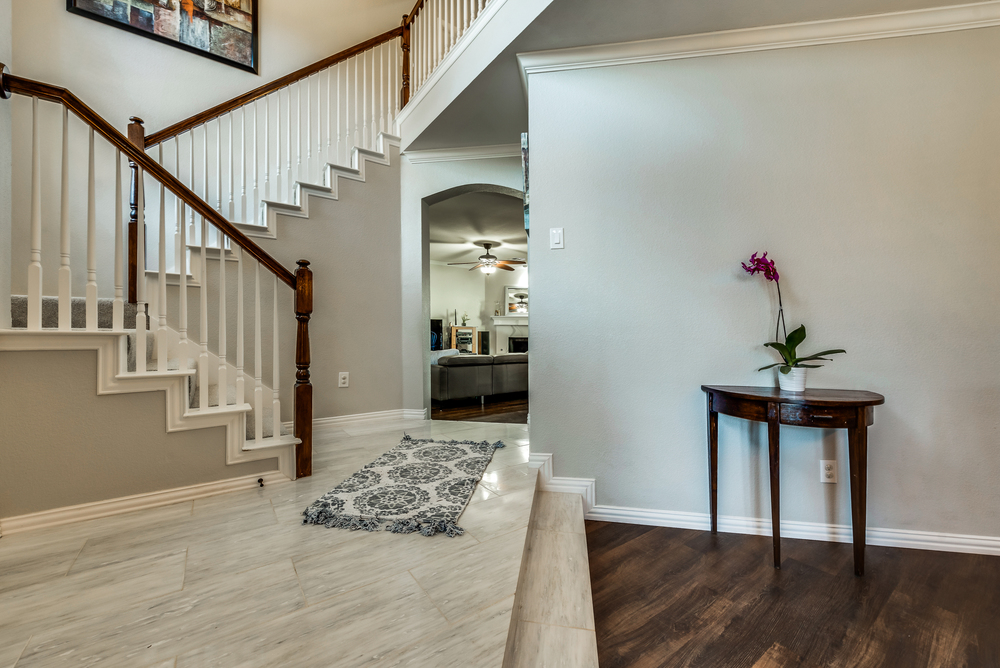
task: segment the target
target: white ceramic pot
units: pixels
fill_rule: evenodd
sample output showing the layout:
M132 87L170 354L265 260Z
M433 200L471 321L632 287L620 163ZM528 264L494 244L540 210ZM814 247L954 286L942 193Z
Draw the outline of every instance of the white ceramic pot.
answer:
M806 375L808 368L794 367L786 374L778 373L779 389L782 391L799 393L804 392L806 380Z

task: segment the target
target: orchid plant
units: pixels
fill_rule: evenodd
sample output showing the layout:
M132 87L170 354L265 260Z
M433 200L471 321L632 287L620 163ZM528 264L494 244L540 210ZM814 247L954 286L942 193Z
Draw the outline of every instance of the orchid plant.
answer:
M783 361L761 367L758 371L769 369L778 366L780 373L787 374L794 368L819 368L823 365L806 363L818 361L832 361L825 356L835 354L847 354L844 349L833 349L802 357L798 357L797 348L806 339L806 329L803 324L788 334L786 328L781 295L779 277L774 261L767 258L767 251L760 256L755 252L750 258L748 263L741 263L744 270L752 276L760 272L768 282L774 282L777 289L779 308L776 326L775 341L763 344L777 351ZM784 342L779 341L779 332L784 334Z

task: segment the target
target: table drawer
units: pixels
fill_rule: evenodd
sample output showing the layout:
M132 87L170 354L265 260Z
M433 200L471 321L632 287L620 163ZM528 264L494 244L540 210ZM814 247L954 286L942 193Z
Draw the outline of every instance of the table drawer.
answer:
M811 427L848 428L855 427L857 423L857 408L830 407L801 405L782 403L780 409L780 424Z

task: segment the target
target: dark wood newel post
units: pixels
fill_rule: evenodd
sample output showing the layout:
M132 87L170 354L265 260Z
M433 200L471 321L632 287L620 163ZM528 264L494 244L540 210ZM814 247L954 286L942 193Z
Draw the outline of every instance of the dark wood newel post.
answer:
M128 267L127 278L128 285L127 296L127 301L133 304L137 303L137 289L139 277L137 276L138 234L138 208L140 183L137 164L130 159L129 164L131 176L129 202L130 214L128 226L127 245L127 263ZM140 150L145 151L144 121L137 117L131 117L127 132L128 140Z
M296 477L306 477L312 474L312 432L313 410L312 398L313 390L310 380L310 360L309 322L313 308L313 276L307 260L298 260L296 274L295 311L297 323L296 350L296 381L294 389L294 434L301 442L296 449Z
M403 30L401 42L402 52L402 79L401 102L400 107L404 106L408 103L410 96L410 40L411 30L407 15L404 15L402 26Z

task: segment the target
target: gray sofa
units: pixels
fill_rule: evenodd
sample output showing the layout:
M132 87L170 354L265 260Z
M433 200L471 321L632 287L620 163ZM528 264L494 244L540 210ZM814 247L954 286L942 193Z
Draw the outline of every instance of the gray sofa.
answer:
M433 400L442 401L528 391L527 358L527 353L509 353L492 356L463 354L439 358L438 363L431 366L431 392Z

